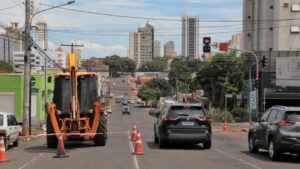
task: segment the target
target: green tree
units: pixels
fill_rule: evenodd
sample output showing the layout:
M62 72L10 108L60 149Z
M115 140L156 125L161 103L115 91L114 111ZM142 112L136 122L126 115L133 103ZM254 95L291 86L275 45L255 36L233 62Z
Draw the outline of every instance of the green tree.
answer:
M192 73L185 60L180 58L176 58L172 61L171 66L171 68L168 75L169 79L169 83L170 83L174 90L176 90L176 80L178 84L178 90L181 92L188 92L189 84L191 83L192 79Z
M126 72L134 72L136 68L136 63L132 60L128 58L122 58L121 61L121 71Z
M167 80L159 78L156 78L146 83L146 85L153 89L158 89L160 92L160 96L162 97L167 96L171 96L172 94L172 87Z
M157 99L161 94L159 90L155 88L154 89L149 87L150 86L144 85L138 90L138 94L137 94L139 98L146 102L146 106L148 106L148 102L151 101L156 101Z
M12 71L13 69L13 67L9 64L5 62L0 60L0 70L5 70Z
M150 61L143 64L140 69L139 71L144 72L161 72L166 70L167 66L167 60L165 59L158 59L156 60Z
M227 92L229 92L236 96L239 93L243 90L246 85L244 81L244 73L242 67L244 62L239 58L232 54L217 54L208 62L203 65L197 75L196 79L200 84L203 90L206 92L207 96L212 102L213 107L223 108L224 104L224 97Z
M120 57L117 55L113 55L111 56L107 56L104 60L104 62L110 66L110 71L114 74L115 74L119 71L124 72L134 72L136 68L136 63L132 60L128 58Z

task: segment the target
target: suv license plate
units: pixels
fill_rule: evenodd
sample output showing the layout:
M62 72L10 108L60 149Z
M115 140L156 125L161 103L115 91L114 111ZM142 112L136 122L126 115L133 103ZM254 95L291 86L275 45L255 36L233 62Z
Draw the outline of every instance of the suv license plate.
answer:
M194 122L182 122L182 125L185 126L193 126L194 124Z

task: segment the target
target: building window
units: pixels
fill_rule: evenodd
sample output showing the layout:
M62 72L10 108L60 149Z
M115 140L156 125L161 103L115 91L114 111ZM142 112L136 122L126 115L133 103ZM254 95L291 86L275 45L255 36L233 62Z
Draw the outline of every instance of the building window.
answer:
M300 10L300 4L292 4L291 9L292 12L299 12Z
M251 16L248 16L248 19L251 19Z
M269 30L272 31L273 31L273 27L270 27Z
M273 49L274 48L269 48L269 51L272 51Z
M299 34L300 28L299 30L299 26L291 26L290 32L293 34Z
M274 6L272 5L270 5L270 9L274 9Z

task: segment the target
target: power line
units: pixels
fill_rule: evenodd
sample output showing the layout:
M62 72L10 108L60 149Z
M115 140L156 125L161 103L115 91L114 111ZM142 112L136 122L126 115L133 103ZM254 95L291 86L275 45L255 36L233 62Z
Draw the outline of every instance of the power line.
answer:
M0 8L0 10L5 10L17 7L20 5L14 5L12 6L7 7L3 8Z
M125 18L135 19L144 20L148 20L167 21L171 21L176 22L180 21L181 22L186 20L182 19L178 19L164 18L144 17L136 16L123 15L107 13L97 12L90 11L78 9L68 8L64 7L60 7L60 9L68 10L70 11L84 13L98 15L114 17ZM263 20L252 20L248 21L240 20L199 20L196 22L205 23L214 23L218 22L223 23L242 23L265 22L274 22L289 21L300 20L300 18L284 18L286 19L281 19ZM55 6L51 5L40 3L41 5L50 7L54 7Z

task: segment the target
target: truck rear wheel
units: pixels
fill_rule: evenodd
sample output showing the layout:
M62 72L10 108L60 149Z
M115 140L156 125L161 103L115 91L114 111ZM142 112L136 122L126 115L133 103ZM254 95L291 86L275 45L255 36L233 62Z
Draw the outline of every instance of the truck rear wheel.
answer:
M107 121L104 114L101 114L100 121L99 119L99 124L97 130L97 134L95 135L94 142L95 146L102 146L106 145L107 135Z
M47 132L46 130L47 135L46 139L48 148L56 148L58 143L58 139L57 139L56 135L51 135L54 134L55 133L50 119L50 115L48 115L47 118ZM49 133L50 135L48 135Z

